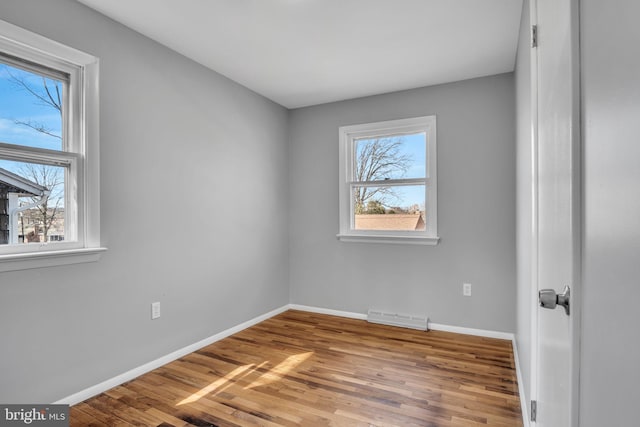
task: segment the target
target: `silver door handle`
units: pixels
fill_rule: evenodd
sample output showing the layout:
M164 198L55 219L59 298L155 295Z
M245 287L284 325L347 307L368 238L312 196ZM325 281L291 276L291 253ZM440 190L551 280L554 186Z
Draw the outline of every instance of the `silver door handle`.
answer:
M568 285L565 285L564 289L562 294L558 294L552 289L544 289L539 291L539 298L540 306L544 308L553 309L558 305L563 306L567 315L571 314L570 313L570 289Z

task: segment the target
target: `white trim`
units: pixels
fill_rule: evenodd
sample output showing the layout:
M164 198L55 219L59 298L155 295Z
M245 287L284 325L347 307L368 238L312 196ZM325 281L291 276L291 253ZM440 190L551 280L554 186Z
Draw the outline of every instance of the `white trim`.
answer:
M336 237L341 241L345 242L366 243L378 243L399 244L430 245L434 246L438 244L440 237L434 237L418 236L376 235L370 234L366 235L358 234L338 234Z
M56 65L65 64L76 64L89 63L96 59L93 56L50 39L2 20L0 20L0 41L4 40L16 46L8 51L12 54L19 57L24 56L24 52L32 52L35 50L44 58L54 58L60 62Z
M11 254L4 255L0 256L0 272L14 271L21 270L83 263L94 262L99 260L102 253L106 251L106 248L99 247L97 248L85 248L64 250ZM44 244L38 246L47 247Z
M428 325L428 329L470 335L507 340L512 341L514 338L514 333L487 330L468 328L456 326L452 326L429 322ZM348 318L363 320L367 320L367 314L335 310L317 307L294 304L289 304L289 308L292 309L316 313L332 315Z
M443 324L433 323L429 322L428 327L431 330L447 332L491 338L507 340L511 341L515 338L513 333L497 331L479 329L462 327L458 326L452 326Z
M367 320L367 313L359 313L343 311L310 306L294 304L289 304L289 309L310 312L314 313L331 315L335 316L348 318L362 320Z
M94 62L84 64L84 129L83 137L87 142L84 146L83 178L84 187L77 190L82 192L84 199L84 223L79 225L78 232L84 232L85 244L88 248L100 247L101 243L100 235L100 152L99 143L100 139L99 122L99 59L94 57Z
M529 298L530 314L530 346L530 383L528 397L530 401L539 399L538 392L539 357L538 352L538 277L539 261L538 255L539 249L539 220L538 215L539 209L538 188L539 190L538 127L539 106L538 93L538 54L539 48L530 49L530 56L531 112L531 212L531 266L531 278ZM530 0L529 8L530 20L530 25L538 25L537 12L537 0Z
M512 342L512 346L514 358L514 362L516 369L516 375L518 384L519 398L521 406L522 419L523 423L523 427L530 427L530 417L528 411L528 406L526 401L526 397L524 387L522 375L518 353L516 340L514 335Z
M288 310L290 305L286 305L281 307L247 321L190 345L187 346L133 369L90 387L54 402L53 404L63 404L74 405L79 403L131 380L139 376L158 368L218 341L252 326Z
M439 241L437 227L437 142L436 115L430 115L421 117L342 126L339 127L339 231L337 236L340 241L347 242L363 242L405 244L416 244L437 245ZM354 230L354 211L352 193L353 188L363 186L369 187L411 185L424 185L425 209L426 214L424 231L364 230ZM355 140L359 138L380 137L413 133L424 132L426 136L425 176L420 178L396 179L385 181L354 181L354 160Z

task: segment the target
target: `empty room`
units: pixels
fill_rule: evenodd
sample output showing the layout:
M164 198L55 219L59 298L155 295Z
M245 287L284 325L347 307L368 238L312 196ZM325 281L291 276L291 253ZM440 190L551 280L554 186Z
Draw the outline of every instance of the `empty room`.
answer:
M636 304L640 301L640 152L635 124L640 116L639 3L628 0L131 0L1 0L0 13L0 426L495 426L592 427L637 425L640 342Z

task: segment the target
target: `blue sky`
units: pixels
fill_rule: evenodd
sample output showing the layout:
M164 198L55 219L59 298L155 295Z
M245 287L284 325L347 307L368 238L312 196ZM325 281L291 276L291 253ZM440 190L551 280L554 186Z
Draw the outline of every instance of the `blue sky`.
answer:
M59 112L54 108L43 103L23 88L19 87L12 79L11 75L25 81L37 90L43 90L42 78L38 75L0 63L0 142L50 149L61 149L61 140L34 130L24 125L16 124L16 120L19 121L36 123L43 125L54 133L61 135L62 123Z

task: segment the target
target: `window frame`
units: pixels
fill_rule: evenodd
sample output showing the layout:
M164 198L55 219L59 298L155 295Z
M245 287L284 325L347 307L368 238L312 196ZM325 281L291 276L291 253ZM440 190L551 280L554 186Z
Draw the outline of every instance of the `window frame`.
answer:
M36 65L33 70L44 75L49 69L67 76L65 105L63 109L63 126L64 138L62 151L44 149L1 143L0 154L4 159L56 165L62 165L66 168L65 197L72 202L68 208L76 211L64 218L76 222L71 224L73 241L49 242L40 244L18 245L8 245L0 248L0 272L97 261L105 249L100 244L99 117L99 58L0 20L0 51L10 57Z
M336 237L341 241L348 242L366 242L435 245L439 242L437 227L437 146L436 115L343 126L339 127L339 232ZM354 206L352 188L363 185L377 186L425 185L425 211L430 213L425 219L425 230L417 231L405 230L354 230ZM359 182L354 179L356 141L365 138L374 138L396 136L404 134L422 133L426 134L426 157L425 162L426 172L424 178L393 179L392 180Z

